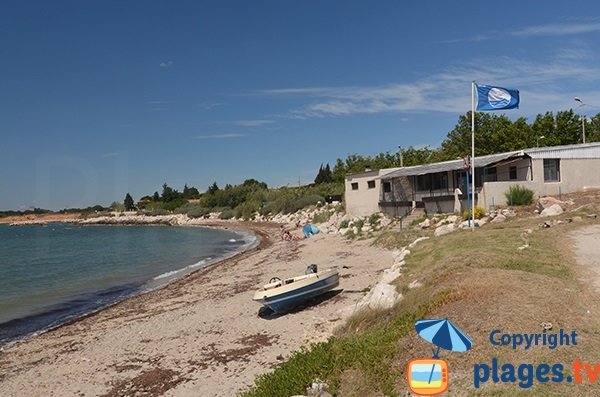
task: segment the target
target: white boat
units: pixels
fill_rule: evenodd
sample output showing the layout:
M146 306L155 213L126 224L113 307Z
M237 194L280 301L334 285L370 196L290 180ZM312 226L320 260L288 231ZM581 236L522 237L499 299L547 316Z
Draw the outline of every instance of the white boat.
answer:
M313 272L300 276L282 280L276 277L272 278L269 283L255 293L253 300L261 303L276 312L284 312L294 307L299 303L313 298L333 289L339 285L339 271L332 269L316 272L316 265L311 265L307 271L314 270Z

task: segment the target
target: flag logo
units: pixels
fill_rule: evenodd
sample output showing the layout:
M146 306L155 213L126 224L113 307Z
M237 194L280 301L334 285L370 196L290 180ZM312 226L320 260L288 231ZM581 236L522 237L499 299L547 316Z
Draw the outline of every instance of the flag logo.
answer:
M518 108L519 102L519 91L517 90L493 86L481 86L477 85L478 101L477 106L477 110L492 110L513 109Z

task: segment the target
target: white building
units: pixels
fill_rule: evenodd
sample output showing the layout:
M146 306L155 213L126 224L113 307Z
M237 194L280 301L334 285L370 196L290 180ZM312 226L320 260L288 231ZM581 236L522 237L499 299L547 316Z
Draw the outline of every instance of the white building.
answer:
M478 157L475 158L475 179L470 184L470 189L475 189L475 203L487 210L495 207L509 204L505 194L511 185L519 185L532 190L537 197L563 194L600 188L600 143L583 144L537 148ZM454 211L454 192L457 187L464 194L460 197L465 210L467 206L466 172L463 159L416 166L365 172L346 176L345 196L347 213L353 216L366 216L378 211L394 216L403 216L413 208L425 208L428 213L449 213Z

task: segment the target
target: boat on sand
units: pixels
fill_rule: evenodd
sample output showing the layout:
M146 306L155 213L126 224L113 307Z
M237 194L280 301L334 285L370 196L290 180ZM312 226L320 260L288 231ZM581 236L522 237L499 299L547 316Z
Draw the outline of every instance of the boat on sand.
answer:
M331 290L339 285L339 271L332 269L327 269L319 272L316 265L310 265L307 269L306 273L307 274L282 280L277 277L273 277L270 281L254 294L253 300L259 302L268 307L275 312L286 312L301 303L323 294Z

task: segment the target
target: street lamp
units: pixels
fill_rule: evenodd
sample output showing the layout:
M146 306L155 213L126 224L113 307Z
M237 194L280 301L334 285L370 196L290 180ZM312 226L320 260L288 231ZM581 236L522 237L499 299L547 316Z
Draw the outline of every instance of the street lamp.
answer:
M582 136L584 145L586 143L585 126L586 122L586 118L585 113L583 113L582 118ZM579 103L579 106L575 109L577 109L586 105L582 100L582 99L578 97L574 97L574 100Z
M539 147L539 141L540 139L544 139L546 137L543 135L541 136L537 136L537 141L535 142L537 142L536 146Z

